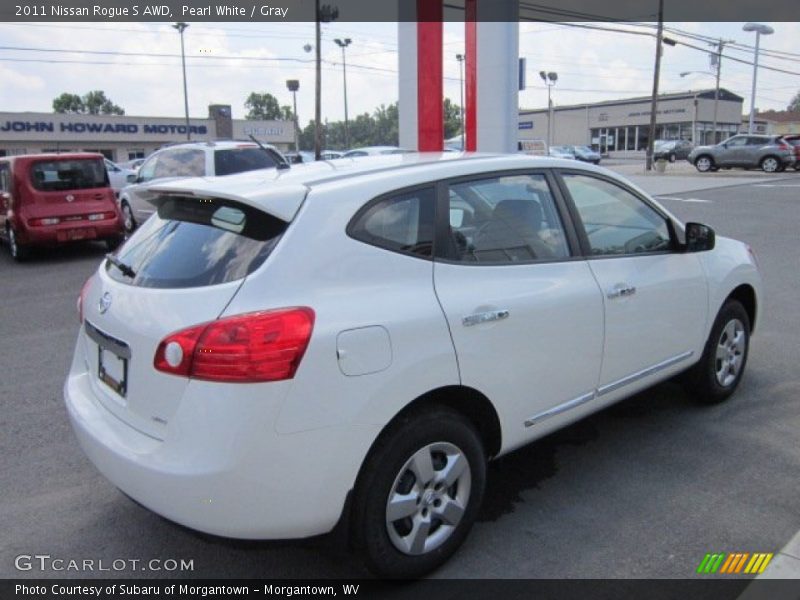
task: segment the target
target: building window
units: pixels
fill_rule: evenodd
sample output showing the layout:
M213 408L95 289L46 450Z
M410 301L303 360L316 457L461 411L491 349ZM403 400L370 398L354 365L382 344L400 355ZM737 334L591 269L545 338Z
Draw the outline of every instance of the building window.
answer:
M128 158L128 160L133 160L141 158L145 158L145 150L135 149L133 150L129 150L127 154Z

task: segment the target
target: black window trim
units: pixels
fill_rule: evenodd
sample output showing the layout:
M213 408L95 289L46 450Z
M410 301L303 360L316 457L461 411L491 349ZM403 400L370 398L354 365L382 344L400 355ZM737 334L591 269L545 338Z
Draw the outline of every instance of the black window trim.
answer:
M436 216L436 231L434 247L434 256L436 262L467 267L507 267L578 261L585 260L579 241L579 237L565 199L552 170L548 168L523 168L480 172L467 175L443 179L438 182L437 189ZM460 261L440 254L437 249L448 248L447 239L449 235L449 187L454 184L507 177L521 175L543 175L553 198L554 207L564 229L569 256L565 257L547 258L524 261L485 263Z
M608 259L653 256L680 253L680 243L675 225L672 219L663 209L652 202L652 200L615 178L604 174L586 170L566 168L554 169L554 174L568 207L573 224L578 232L581 248L582 258L589 260L603 260ZM563 178L562 174L569 174L580 175L595 178L617 186L640 200L665 220L670 237L671 246L669 249L649 252L618 254L609 254L597 255L592 253L591 246L582 221L576 206Z
M345 231L348 237L358 242L386 251L426 261L432 261L436 253L437 239L436 229L437 217L437 181L432 181L396 189L373 198L360 207L347 224ZM354 231L357 224L365 214L371 210L374 206L384 201L424 190L428 190L433 193L434 207L434 233L432 243L433 245L430 256L421 255L417 253L396 248L392 248L378 242L361 237ZM420 209L420 219L424 212Z

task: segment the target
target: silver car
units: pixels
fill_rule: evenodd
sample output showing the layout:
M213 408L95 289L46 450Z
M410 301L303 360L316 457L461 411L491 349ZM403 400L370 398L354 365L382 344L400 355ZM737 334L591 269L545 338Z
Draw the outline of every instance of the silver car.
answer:
M795 158L792 147L785 142L781 136L757 135L742 134L731 137L716 145L697 147L689 153L687 160L696 166L697 170L701 172L715 171L721 168L730 168L735 167L749 169L759 168L766 172L779 172L794 164Z

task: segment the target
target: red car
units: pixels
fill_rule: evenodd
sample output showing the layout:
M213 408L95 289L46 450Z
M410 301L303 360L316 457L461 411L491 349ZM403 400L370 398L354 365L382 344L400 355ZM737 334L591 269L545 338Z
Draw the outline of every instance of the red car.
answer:
M784 141L792 146L794 149L796 160L794 166L794 170L800 171L800 134L792 134L783 136Z
M27 155L0 158L0 235L8 245L12 257L17 260L24 260L33 246L51 246L78 240L105 240L109 249L113 249L122 241L124 231L121 217L108 177L102 155L93 153L63 153Z

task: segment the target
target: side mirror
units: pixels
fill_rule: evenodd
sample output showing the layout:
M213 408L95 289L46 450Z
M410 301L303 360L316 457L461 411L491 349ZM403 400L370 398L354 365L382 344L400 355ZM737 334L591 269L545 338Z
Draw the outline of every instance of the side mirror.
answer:
M715 246L715 233L713 229L707 225L691 222L686 224L685 229L685 252L700 252L712 250Z
M126 176L126 181L129 183L136 183L138 179L136 174L132 173Z

